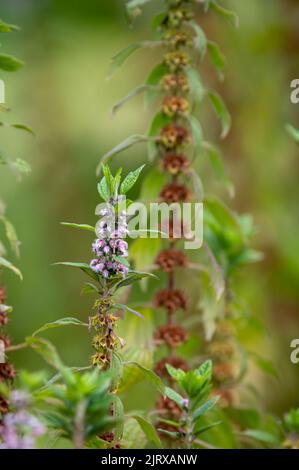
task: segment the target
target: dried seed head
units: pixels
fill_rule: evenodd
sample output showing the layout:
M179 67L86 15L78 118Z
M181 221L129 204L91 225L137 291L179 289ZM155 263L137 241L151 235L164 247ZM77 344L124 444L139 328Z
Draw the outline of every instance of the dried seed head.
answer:
M154 338L157 345L164 343L173 348L176 348L183 344L187 339L187 334L186 330L182 327L178 325L162 325L155 331Z
M165 308L169 314L173 314L177 310L181 309L185 311L187 307L187 300L185 294L180 289L170 290L167 289L162 291L157 292L154 301L154 306L157 308Z
M168 172L172 175L176 175L183 172L187 170L190 165L190 161L189 160L186 156L181 154L170 153L165 155L162 161L162 166L163 170Z
M190 135L187 129L177 124L173 123L168 125L161 129L161 132L158 141L161 145L170 150L178 147L187 145L190 140Z
M169 204L173 203L186 202L190 201L192 198L192 194L191 192L186 186L174 183L172 183L167 185L161 190L160 194L160 198L161 198L163 202L165 202Z
M171 249L169 250L163 250L163 251L159 253L158 257L156 259L156 263L163 271L168 272L172 272L175 268L180 267L187 267L188 263L186 255L182 252L178 250Z

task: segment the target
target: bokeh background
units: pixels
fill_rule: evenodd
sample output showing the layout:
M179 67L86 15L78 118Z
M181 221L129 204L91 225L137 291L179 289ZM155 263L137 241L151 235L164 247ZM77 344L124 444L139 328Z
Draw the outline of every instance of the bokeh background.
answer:
M124 0L1 0L1 17L6 21L20 25L22 31L2 37L3 51L21 57L27 65L16 74L2 73L0 77L6 81L7 105L12 108L9 121L26 123L34 129L36 137L14 130L0 130L1 146L9 155L29 160L33 172L19 183L5 168L1 169L1 197L7 202L7 214L16 226L21 242L21 258L17 263L24 275L24 282L19 282L13 274L5 273L10 302L15 306L9 330L13 342L17 343L44 323L66 316L76 316L85 320L91 311L92 298L79 296L85 277L78 271L51 265L57 261L88 261L90 257L90 234L61 227L61 220L94 224L94 209L98 201L95 170L101 155L129 135L147 130L151 113L144 111L142 100L138 98L127 105L113 121L110 117L110 107L130 90L145 80L153 64L159 60L157 51L138 51L111 80L107 80L110 58L129 43L148 38L150 34L149 19L156 6L148 7L133 27L129 29L124 12ZM235 184L236 196L231 201L221 187L215 184L208 165L202 161L201 177L208 192L216 191L237 211L253 214L258 231L253 244L266 255L261 263L243 271L239 279L240 292L256 320L255 328L244 338L250 349L271 360L279 372L279 379L254 371L253 379L264 399L266 409L281 414L293 406L298 406L299 366L290 363L290 341L299 337L299 223L298 211L299 189L299 150L284 130L287 121L299 128L299 106L290 103L290 81L299 76L299 0L254 0L248 1L228 0L224 4L239 12L240 27L237 31L212 14L200 20L208 35L220 43L227 58L226 79L219 84L215 75L207 66L203 73L205 80L224 95L233 118L233 128L228 138L221 144L229 173ZM70 365L85 366L88 359L89 343L86 332L75 328L51 331L47 336L53 340L65 361ZM132 169L146 160L146 151L141 144L113 161L115 167L120 164L126 169ZM44 365L36 355L26 350L13 354L16 366L34 370ZM203 123L205 133L217 140L219 133L218 123L206 111ZM139 407L142 403L138 387L130 397Z

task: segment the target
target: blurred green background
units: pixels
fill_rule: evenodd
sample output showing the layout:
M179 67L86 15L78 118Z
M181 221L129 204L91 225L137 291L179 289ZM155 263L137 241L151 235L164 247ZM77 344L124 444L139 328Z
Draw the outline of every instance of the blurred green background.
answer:
M92 298L79 296L85 276L79 272L51 265L57 261L88 261L90 257L90 235L61 227L61 220L94 224L94 209L98 201L95 168L102 154L129 135L147 130L150 114L144 111L141 98L135 99L111 121L110 107L130 90L145 80L153 64L159 61L159 51L143 51L135 54L111 80L107 80L110 57L130 43L150 36L149 18L162 2L158 0L148 7L132 28L128 27L124 11L125 0L1 0L1 17L6 21L20 25L21 32L2 36L3 52L12 53L27 63L17 74L2 73L0 77L6 81L6 104L13 109L8 117L11 122L23 122L32 127L36 134L35 138L14 130L0 130L1 146L8 155L29 160L33 172L19 183L5 168L1 169L1 197L7 202L7 214L16 226L22 244L19 265L24 275L24 282L19 282L12 274L4 273L9 295L8 301L15 309L8 329L15 344L44 323L66 316L75 316L86 320L91 310ZM290 122L299 128L299 107L290 103L290 81L299 76L299 1L295 0L231 0L223 2L240 14L240 28L236 30L212 14L200 20L209 37L220 43L227 58L226 80L220 84L210 68L204 66L203 79L224 95L233 118L233 128L228 138L222 144L228 171L236 185L236 197L230 201L220 185L216 185L208 165L202 161L201 176L207 191L215 191L227 200L236 211L252 213L258 228L254 246L265 253L264 261L240 274L240 291L249 308L266 327L262 335L243 335L249 348L272 360L279 371L279 381L252 370L252 377L265 399L266 409L280 413L298 404L299 366L290 363L290 340L299 337L299 222L298 211L299 189L299 170L298 149L285 132L285 123ZM71 365L86 365L89 352L89 341L85 331L74 328L56 330L47 335L55 342L64 360ZM130 170L146 161L146 149L141 145L115 159L113 166L121 165ZM16 366L36 369L43 365L36 355L27 351L13 354ZM206 111L203 124L205 132L215 140L219 134L218 122ZM133 397L138 407L140 398L137 391Z

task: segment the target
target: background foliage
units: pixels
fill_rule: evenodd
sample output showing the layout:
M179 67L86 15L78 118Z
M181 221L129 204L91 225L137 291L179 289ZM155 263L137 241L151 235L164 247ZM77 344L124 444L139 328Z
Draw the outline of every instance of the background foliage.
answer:
M137 52L130 60L110 81L106 81L110 57L126 45L149 37L147 14L139 19L132 30L128 29L122 0L103 2L91 0L84 4L78 0L2 0L1 15L7 22L20 24L22 31L6 37L6 52L23 58L28 66L10 77L6 92L8 105L14 109L14 122L25 122L36 131L36 140L22 134L16 140L8 131L0 137L4 147L16 156L29 160L33 174L17 186L7 170L3 168L2 195L8 206L8 217L14 221L23 245L19 264L25 279L19 284L11 273L5 273L9 298L13 299L14 311L9 333L15 343L45 323L66 316L75 316L85 321L90 311L90 299L79 295L82 283L77 272L67 271L50 265L57 261L89 259L90 236L61 228L60 220L77 221L94 224L95 216L91 210L97 200L94 170L100 156L129 135L146 131L149 116L141 111L141 99L133 100L112 122L109 116L111 107L130 90L144 81L155 60L155 51ZM289 360L291 339L298 337L299 327L298 306L299 298L298 215L298 149L285 131L285 122L291 122L298 127L299 107L289 102L290 83L299 71L299 2L295 0L272 0L271 4L257 0L246 2L231 0L226 4L239 13L241 26L237 31L210 15L202 26L221 44L228 63L225 80L219 87L215 73L206 67L207 81L224 96L233 117L233 129L222 146L229 172L235 184L237 197L229 204L239 212L252 212L258 227L255 245L265 253L264 261L241 273L238 289L253 316L250 330L244 339L249 349L271 359L278 372L278 380L252 367L246 383L255 382L266 401L266 408L281 414L290 408L298 406L299 365L292 365ZM86 332L73 326L73 330L54 330L51 334L66 364L85 367L90 353ZM113 161L113 166L120 164L127 170L141 165L145 160L146 148L137 146ZM42 364L33 352L21 351L14 355L16 366L29 365L33 371ZM215 188L210 166L203 161L200 172L207 191L215 190L222 195L222 186ZM126 400L127 407L144 407L144 396L139 388L150 389L141 383ZM220 132L213 116L207 108L204 125L205 133L212 138ZM0 78L9 78L4 71Z

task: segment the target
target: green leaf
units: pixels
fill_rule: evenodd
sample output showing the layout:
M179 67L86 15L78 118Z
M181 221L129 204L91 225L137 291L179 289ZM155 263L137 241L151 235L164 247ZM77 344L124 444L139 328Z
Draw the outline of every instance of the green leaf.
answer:
M6 162L9 168L13 171L19 174L28 174L31 172L31 168L30 165L24 160L19 158L17 159L12 161L8 160Z
M104 201L108 201L110 199L111 195L107 182L107 181L105 177L103 177L97 187L100 195Z
M165 387L162 381L158 375L157 375L151 370L145 367L134 361L128 361L123 363L125 367L126 366L134 366L136 367L143 373L144 377L150 381L160 393L164 394L165 390Z
M188 78L189 87L190 89L190 93L196 103L200 103L203 99L205 94L205 90L201 81L199 73L194 69L190 67L188 67L186 71L186 74Z
M203 139L202 129L200 123L197 118L192 115L191 115L187 118L191 128L193 138L193 142L194 154L195 158L198 156L201 150Z
M117 112L128 102L137 96L147 91L149 88L148 86L143 84L144 85L140 85L130 92L123 98L114 105L111 111L111 114L113 118Z
M230 197L234 197L235 191L233 184L227 175L225 169L221 153L218 147L208 142L204 142L203 147L206 151L207 155L209 158L214 171L216 176L219 180L226 188L230 196Z
M293 125L287 124L286 127L286 129L289 134L294 140L295 142L299 144L299 130L292 126Z
M221 424L222 422L223 421L219 421L212 423L202 427L195 432L195 436L197 437L207 431Z
M14 227L8 219L4 216L0 216L0 221L1 219L3 223L5 228L6 236L10 244L11 248L14 252L17 257L19 256L19 248L20 242L17 235Z
M115 284L114 289L117 289L130 285L147 277L149 277L157 279L157 276L156 276L151 273L147 273L135 271L130 271L125 278L121 280Z
M191 27L192 27L196 34L195 38L194 39L194 46L199 52L201 61L203 59L206 53L207 49L207 39L205 34L202 28L194 21L193 21L189 23Z
M139 318L143 319L144 318L143 315L135 310L124 304L122 304L116 303L115 305L114 303L114 308L124 310L126 310L135 315Z
M56 262L58 263L54 263L54 265L61 265L65 266L78 268L80 269L89 276L96 280L97 281L99 281L99 276L91 269L89 265L85 263L73 262Z
M209 91L208 95L212 104L213 108L221 122L222 128L222 132L221 137L224 138L227 136L231 127L231 117L229 112L224 102L221 97L217 92L213 91Z
M193 422L195 422L196 421L210 410L213 408L219 399L219 397L215 397L209 400L198 408L193 414Z
M54 346L48 341L44 339L40 338L32 337L26 337L26 342L28 346L35 350L36 352L42 356L44 360L56 369L60 369L63 365Z
M40 333L49 329L56 328L64 326L72 325L88 327L88 324L83 322L80 320L76 318L71 317L67 317L55 321L53 322L47 323L41 327L32 334L32 338Z
M124 426L124 408L123 404L121 400L117 395L113 395L112 400L113 407L114 411L114 418L116 419L117 423L114 429L115 433L115 440L119 441L120 440L121 440L123 436Z
M181 439L181 433L179 432L172 432L159 428L158 429L159 433L171 438L175 440L179 439L180 437Z
M21 271L9 261L6 259L2 257L0 257L0 266L4 267L12 271L22 280L23 280L23 277Z
M109 194L112 195L113 193L113 185L114 179L109 167L109 165L105 164L103 164L102 167L102 171L105 178L105 179Z
M97 168L97 175L99 175L101 171L102 165L104 162L108 161L111 157L120 153L126 150L134 145L139 143L146 142L149 140L147 136L138 134L131 136L126 139L103 156Z
M129 173L126 177L122 183L120 187L120 192L121 194L125 194L134 186L138 179L140 174L145 166L146 165L142 165L142 166L135 170Z
M156 47L161 45L161 41L142 41L142 42L131 44L124 49L122 50L113 57L112 56L112 61L110 69L109 77L111 77L119 67L123 65L124 63L133 53L142 48L149 48Z
M0 69L6 71L15 71L22 67L24 64L25 63L15 57L5 54L0 54Z
M0 19L0 32L3 33L11 32L17 30L19 30L19 27L15 25L11 24L9 24Z
M67 222L61 222L61 225L68 226L66 227L76 228L88 231L95 233L95 228L93 226L86 224L79 224Z
M148 77L146 81L146 85L147 89L146 89L144 101L146 107L150 106L159 96L161 94L161 90L159 86L162 78L168 73L168 69L166 65L164 63L160 63L154 68Z
M277 443L277 439L274 435L267 432L261 430L247 429L247 430L242 432L242 435L249 437L267 444L275 444Z
M239 26L239 18L237 14L236 13L225 8L220 5L215 1L211 1L210 4L210 8L213 10L229 22L229 23L238 28Z
M167 370L171 377L172 377L176 380L179 385L180 383L180 381L185 377L186 373L181 369L177 369L170 365L171 364L166 364L166 366Z
M139 415L133 415L132 418L134 418L138 423L142 430L146 436L150 444L154 444L156 448L162 448L162 444L158 435L153 425L148 421L141 416Z
M172 389L168 387L165 387L164 394L166 396L171 400L175 402L179 407L183 409L184 407L184 403L185 399L179 393Z
M29 133L33 135L35 135L34 131L29 127L28 126L23 124L18 124L19 123L15 124L12 124L9 126L17 129L22 130Z
M208 44L208 49L210 54L210 58L212 63L216 70L221 80L224 76L223 72L225 67L225 58L219 47L215 42L209 41Z

